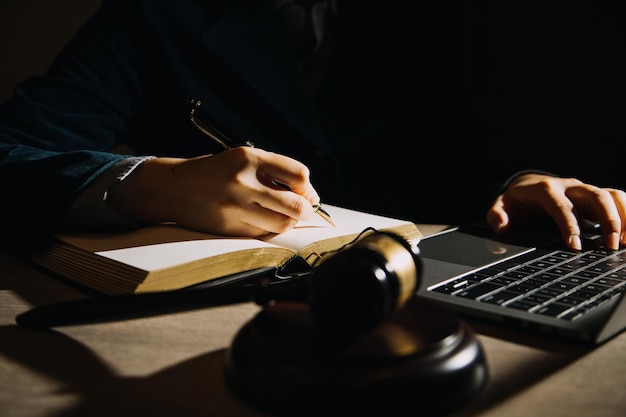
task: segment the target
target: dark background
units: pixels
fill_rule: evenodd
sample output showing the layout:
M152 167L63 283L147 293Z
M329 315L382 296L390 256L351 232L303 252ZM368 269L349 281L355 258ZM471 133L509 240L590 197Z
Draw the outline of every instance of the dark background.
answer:
M556 170L558 174L583 176L588 181L623 187L626 128L626 2L618 0L585 2L547 1L484 1L451 1L447 3L447 14L453 23L464 64L463 72L468 98L474 111L475 120L493 155L492 161L502 170L533 167ZM587 169L582 166L590 161L593 166Z
M488 1L438 0L462 64L460 75L476 126L487 145L485 149L493 163L493 168L501 173L529 167L553 170L562 175L578 176L599 184L624 187L624 159L626 144L626 2L619 0L596 0L592 2L542 1L528 0ZM0 3L0 103L8 98L17 82L29 75L42 73L61 47L101 2L94 0L19 0ZM593 162L592 168L583 168L589 161Z
M5 101L11 94L16 83L29 75L40 74L46 69L61 48L84 22L86 18L92 14L102 1L93 0L21 0L17 1L0 1L0 103Z

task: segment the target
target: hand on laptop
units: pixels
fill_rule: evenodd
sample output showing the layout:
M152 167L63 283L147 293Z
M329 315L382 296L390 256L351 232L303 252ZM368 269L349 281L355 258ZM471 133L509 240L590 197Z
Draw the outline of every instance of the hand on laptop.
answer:
M493 203L487 214L487 223L498 233L505 233L514 224L519 221L548 214L556 223L567 246L574 250L582 249L581 237L582 227L580 219L585 219L599 223L605 245L611 249L618 249L620 244L626 245L626 192L611 188L602 188L571 178L562 178L539 174L525 174L515 179L508 187Z

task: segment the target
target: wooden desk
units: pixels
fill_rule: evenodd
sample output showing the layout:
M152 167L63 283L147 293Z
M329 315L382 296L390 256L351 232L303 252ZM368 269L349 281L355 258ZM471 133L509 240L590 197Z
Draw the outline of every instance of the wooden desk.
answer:
M0 252L0 417L97 416L135 417L144 416L262 416L267 415L238 401L225 382L223 373L226 350L237 330L260 310L255 304L248 303L120 322L65 327L38 332L15 325L14 317L32 306L79 298L83 295L24 262ZM476 328L486 353L491 375L487 387L479 397L451 417L482 416L507 417L547 416L554 417L622 417L626 414L626 333L595 349L584 349L548 343L542 345L515 342L503 331L495 338L487 328ZM421 230L426 233L436 229L422 225Z

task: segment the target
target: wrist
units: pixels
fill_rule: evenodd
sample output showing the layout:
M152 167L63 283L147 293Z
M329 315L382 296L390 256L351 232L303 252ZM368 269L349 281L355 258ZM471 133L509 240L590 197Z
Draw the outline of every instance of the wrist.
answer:
M516 173L507 179L501 188L499 194L504 193L507 189L532 175L538 175L555 177L557 176L547 171L532 169L523 170Z
M152 158L144 161L136 167L127 175L109 188L107 195L107 203L120 214L138 223L147 224L170 221L174 221L172 190L175 190L171 174L173 165L179 160L175 158Z

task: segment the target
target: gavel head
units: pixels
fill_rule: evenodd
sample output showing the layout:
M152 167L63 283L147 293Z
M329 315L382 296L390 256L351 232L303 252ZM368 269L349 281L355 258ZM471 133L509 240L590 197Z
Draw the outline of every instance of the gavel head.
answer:
M333 335L341 337L349 337L367 332L387 317L391 316L413 296L418 288L421 274L421 264L418 247L410 245L406 240L392 233L382 232L373 232L359 240L349 247L324 260L315 271L309 284L308 294L311 310L315 319L323 329Z

